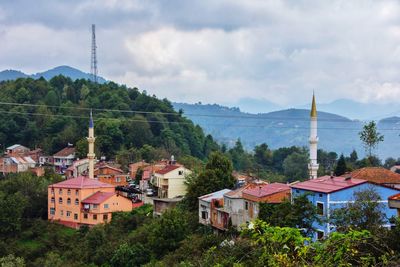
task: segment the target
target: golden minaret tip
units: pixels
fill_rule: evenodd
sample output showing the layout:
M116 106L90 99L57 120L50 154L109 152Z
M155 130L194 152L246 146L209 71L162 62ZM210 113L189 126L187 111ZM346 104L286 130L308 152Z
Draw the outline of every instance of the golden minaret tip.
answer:
M316 103L315 98L315 96L313 92L312 105L310 115L312 117L317 117Z

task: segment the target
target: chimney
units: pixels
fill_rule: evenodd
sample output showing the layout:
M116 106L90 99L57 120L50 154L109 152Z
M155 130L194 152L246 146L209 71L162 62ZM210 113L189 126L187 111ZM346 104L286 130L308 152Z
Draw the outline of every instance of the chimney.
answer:
M333 171L330 171L330 178L333 179L334 178L334 174Z

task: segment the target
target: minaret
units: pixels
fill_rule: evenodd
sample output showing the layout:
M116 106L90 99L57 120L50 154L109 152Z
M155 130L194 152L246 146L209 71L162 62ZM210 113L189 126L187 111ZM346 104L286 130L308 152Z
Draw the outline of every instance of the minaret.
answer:
M310 115L311 119L310 126L310 136L309 140L310 148L309 155L310 155L308 167L310 180L311 179L316 179L317 177L317 173L319 166L317 162L317 145L318 141L317 130L317 114L315 98L315 97L313 92L312 105Z
M88 141L88 152L87 156L89 160L89 169L88 167L89 177L90 179L94 179L94 158L95 160L94 145L95 140L94 133L94 126L93 122L92 111L90 113L90 117L88 135L87 139Z

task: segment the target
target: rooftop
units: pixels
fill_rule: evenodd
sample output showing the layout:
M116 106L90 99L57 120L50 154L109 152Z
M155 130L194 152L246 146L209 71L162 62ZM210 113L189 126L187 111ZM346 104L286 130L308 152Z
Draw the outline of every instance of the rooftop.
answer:
M157 170L156 172L157 174L161 174L163 175L168 173L172 171L181 167L180 165L167 165L166 167L160 170Z
M55 184L49 185L49 187L66 188L81 188L79 189L88 188L107 188L114 187L113 185L105 183L100 182L94 179L91 179L83 176L79 176L79 177L74 178L63 181Z
M82 199L82 203L93 204L100 204L114 195L116 194L113 192L101 192L99 191L95 193L83 200Z
M364 168L358 169L354 171L350 174L352 178L354 178L366 180L374 183L381 184L400 184L400 174L391 171L381 167L366 167ZM346 176L346 173L345 175L342 176Z
M248 184L244 186L229 192L225 194L226 197L231 198L242 198L242 194L244 190L255 187L258 185L268 184L266 182L260 181L258 182L253 182Z
M54 153L54 157L66 157L75 153L75 148L73 147L65 147L65 148L61 150L55 154Z
M7 150L11 150L15 149L19 147L25 148L27 148L19 144L15 144L6 148Z
M250 188L244 190L243 193L260 198L263 197L277 193L284 191L290 190L290 186L287 185L282 183L273 183L271 184L264 184Z
M301 189L318 192L326 193L330 193L338 191L355 186L369 182L361 179L351 178L350 179L343 177L339 177L323 176L316 179L313 179L291 185L291 187L297 189Z
M219 191L218 191L205 195L199 197L199 201L200 200L207 202L211 202L212 198L213 199L223 198L224 194L225 194L232 191L229 189L224 189Z

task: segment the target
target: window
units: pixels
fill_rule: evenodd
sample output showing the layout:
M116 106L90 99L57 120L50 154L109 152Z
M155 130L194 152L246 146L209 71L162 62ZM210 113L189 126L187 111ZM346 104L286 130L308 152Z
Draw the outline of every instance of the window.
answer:
M70 205L71 203L71 198L68 198L67 200L67 204Z
M319 197L322 198L323 194L319 193Z
M208 219L208 212L206 211L202 211L201 214L201 218L205 220Z
M109 208L109 204L104 204L104 209L108 209Z
M93 220L97 220L97 215L95 213L93 216Z
M63 216L64 212L63 214L63 210L60 211L60 216Z
M63 204L63 200L61 196L59 199L59 204Z
M178 173L179 175L183 175L183 171L179 171Z
M66 214L67 217L70 217L71 216L71 212L69 211L67 211Z
M55 191L54 193L54 188L51 188L51 194L54 195Z
M51 203L55 203L55 198L53 196L51 199Z
M67 191L67 195L71 195L71 190L69 188Z
M78 220L78 214L75 213L74 216L74 220Z
M317 214L320 215L324 215L324 203L320 202L317 202Z
M318 241L319 240L324 238L324 231L318 230L317 230L316 234L317 236Z
M63 191L60 187L59 192L60 196L61 195Z
M55 215L55 208L50 208L50 213L51 215Z
M106 214L103 215L103 220L106 221L108 220L108 215Z
M75 200L75 205L79 205L79 199L77 197Z
M247 204L249 204L246 200L245 203L245 210L248 210L249 206L248 208L249 205Z
M75 190L75 195L78 196L79 196L79 190Z
M296 193L299 193L299 190L295 190Z
M93 209L97 209L98 208L98 204L93 204Z
M88 214L86 212L84 215L84 219L88 219Z
M118 177L114 180L117 182L121 182L121 178L119 177Z

